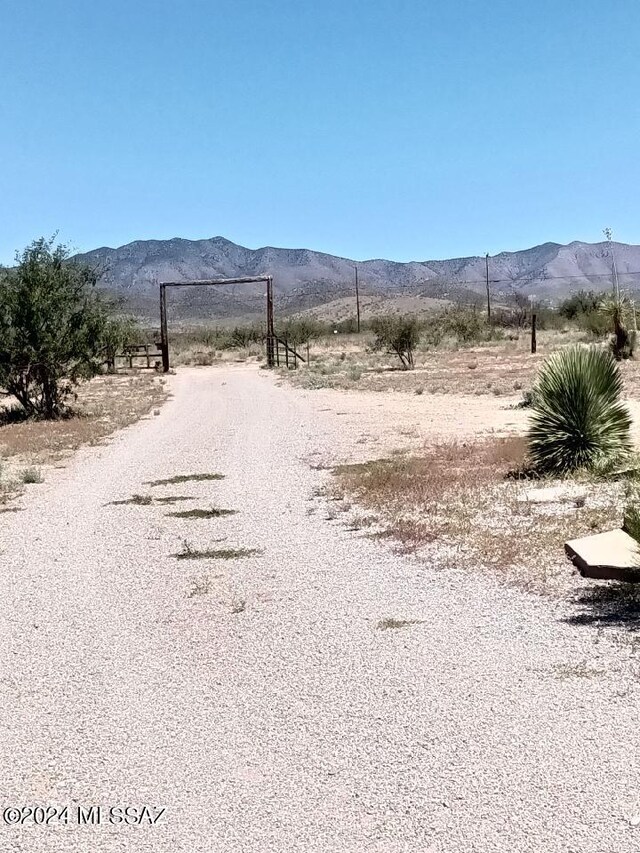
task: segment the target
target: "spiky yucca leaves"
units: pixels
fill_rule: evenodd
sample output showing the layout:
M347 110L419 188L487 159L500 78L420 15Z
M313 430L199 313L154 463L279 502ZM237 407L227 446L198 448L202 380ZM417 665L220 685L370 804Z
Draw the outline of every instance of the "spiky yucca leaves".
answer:
M633 357L636 341L635 331L628 331L628 324L633 312L633 304L629 298L625 296L610 297L603 300L600 305L600 309L611 323L613 335L610 341L610 349L615 359L619 361Z
M552 354L541 368L533 395L532 414L528 438L530 458L535 468L542 473L561 475L577 469L622 459L632 449L629 431L631 420L627 408L621 400L622 378L615 360L608 351L594 347L573 346Z

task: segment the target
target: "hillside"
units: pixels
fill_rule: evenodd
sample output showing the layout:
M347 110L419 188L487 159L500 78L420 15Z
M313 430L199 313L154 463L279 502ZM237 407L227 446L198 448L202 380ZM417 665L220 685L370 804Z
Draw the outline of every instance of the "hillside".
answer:
M76 257L98 268L101 285L116 292L135 310L154 316L157 302L157 283L162 281L272 274L281 311L308 310L353 294L355 261L307 249L261 248L255 250L240 246L222 237L203 240L180 239L137 241L118 248L101 248ZM521 251L501 253L489 259L490 288L497 295L517 292L547 300L557 300L580 288L601 290L611 286L612 249L615 253L621 288L637 290L640 280L640 246L607 242L592 244L577 241L566 245L548 243ZM403 263L380 259L357 262L362 293L370 298L411 296L435 299L474 299L485 292L485 257L475 256L465 258L419 261ZM208 314L212 308L223 316L244 316L261 310L264 288L258 285L226 288L214 292L178 291L171 295L175 311L185 316Z

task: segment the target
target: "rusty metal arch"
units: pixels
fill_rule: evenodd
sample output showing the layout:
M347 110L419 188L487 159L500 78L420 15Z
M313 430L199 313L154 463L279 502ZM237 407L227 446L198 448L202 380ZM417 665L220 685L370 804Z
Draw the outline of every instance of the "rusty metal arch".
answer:
M160 290L160 309L161 347L163 372L167 373L170 369L169 348L167 318L166 291L168 287L218 286L225 285L267 282L266 305L267 333L267 367L275 367L275 341L273 307L273 278L270 274L265 276L244 277L225 279L211 279L161 282L159 286Z

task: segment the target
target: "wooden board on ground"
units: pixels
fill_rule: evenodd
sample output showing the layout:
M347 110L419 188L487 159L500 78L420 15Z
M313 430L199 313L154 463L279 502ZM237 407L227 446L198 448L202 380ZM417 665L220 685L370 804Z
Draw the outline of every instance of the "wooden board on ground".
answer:
M590 578L621 581L633 583L640 582L640 544L623 530L617 529L603 533L571 540L565 544L565 552L582 576Z

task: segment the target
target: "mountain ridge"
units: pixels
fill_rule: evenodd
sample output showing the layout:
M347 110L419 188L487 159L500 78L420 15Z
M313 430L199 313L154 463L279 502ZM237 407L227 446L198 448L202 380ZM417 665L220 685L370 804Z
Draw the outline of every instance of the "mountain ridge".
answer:
M353 292L356 266L362 291L382 298L408 294L436 298L473 299L486 292L486 262L483 256L401 262L378 258L361 261L304 248L283 248L271 246L250 249L221 236L197 240L177 237L166 240L137 240L116 248L104 246L76 256L99 271L99 283L132 304L156 303L158 282L271 274L274 278L274 288L282 306L291 311L304 309L340 298ZM555 302L578 289L604 290L611 286L614 254L621 288L635 291L640 288L640 245L604 242L590 243L576 240L566 244L548 242L522 250L498 253L489 258L490 287L496 295L517 293ZM225 310L252 311L263 294L263 287L249 285L229 292L223 287L209 300ZM186 307L203 303L203 294L186 289L175 293L175 302Z

